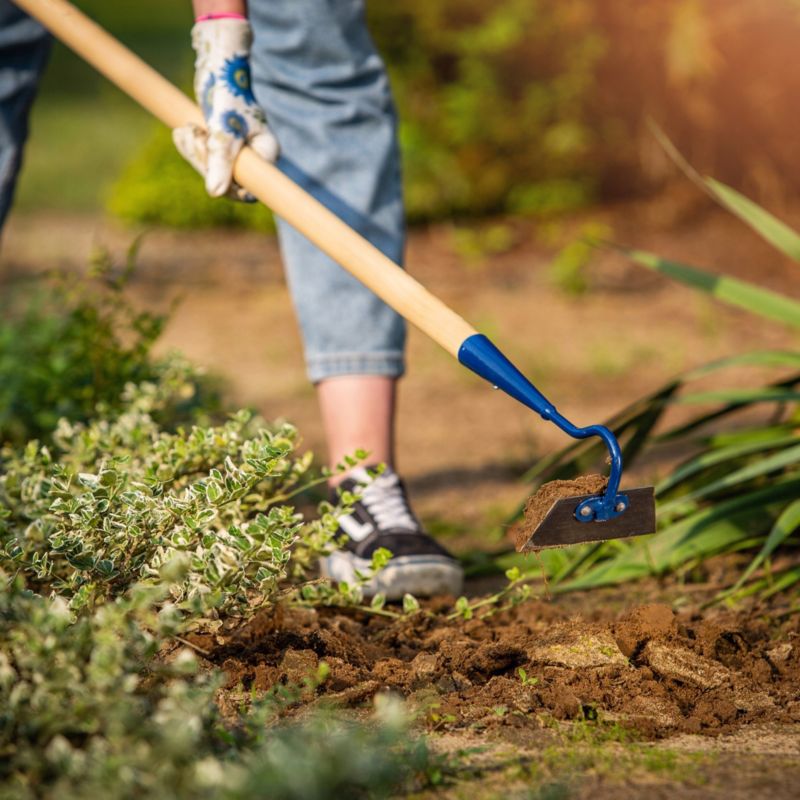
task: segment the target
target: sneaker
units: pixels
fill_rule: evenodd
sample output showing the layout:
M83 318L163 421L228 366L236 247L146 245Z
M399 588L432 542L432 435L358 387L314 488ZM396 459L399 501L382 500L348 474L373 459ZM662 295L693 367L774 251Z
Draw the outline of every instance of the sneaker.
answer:
M459 595L463 581L463 571L455 558L424 531L409 505L404 484L393 470L387 468L377 477L371 476L365 468L356 468L341 484L341 489L360 494L361 498L353 507L353 512L340 518L340 533L347 537L341 548L320 560L322 576L352 584L357 581L356 571L369 574L373 552L384 547L393 554L387 565L362 588L365 596L384 595L389 600L398 600L408 593L420 598L442 594Z

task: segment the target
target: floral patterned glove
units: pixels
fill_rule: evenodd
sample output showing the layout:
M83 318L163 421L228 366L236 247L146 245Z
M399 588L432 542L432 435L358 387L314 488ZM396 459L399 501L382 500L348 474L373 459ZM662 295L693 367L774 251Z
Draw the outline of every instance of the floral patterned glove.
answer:
M200 21L192 28L192 43L196 54L194 90L206 121L206 131L192 124L173 130L173 138L179 151L200 174L204 175L207 192L214 197L226 195L240 200L251 201L255 199L232 181L233 164L242 146L248 145L267 161L276 161L279 144L267 126L263 111L257 104L252 91L249 61L252 33L248 20L236 18L219 18Z

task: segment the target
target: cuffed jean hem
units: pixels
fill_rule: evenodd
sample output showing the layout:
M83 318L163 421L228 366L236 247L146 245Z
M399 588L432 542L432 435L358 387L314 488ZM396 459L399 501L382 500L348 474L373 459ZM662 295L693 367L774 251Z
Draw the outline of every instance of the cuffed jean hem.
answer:
M308 355L306 359L308 377L313 384L329 378L351 375L374 375L398 378L404 374L405 368L404 356L402 351L384 351L382 352L354 353L342 353L318 355Z

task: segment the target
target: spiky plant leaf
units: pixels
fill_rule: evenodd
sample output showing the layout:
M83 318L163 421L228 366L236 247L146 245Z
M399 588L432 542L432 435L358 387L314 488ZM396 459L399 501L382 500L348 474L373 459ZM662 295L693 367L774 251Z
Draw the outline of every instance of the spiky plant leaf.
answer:
M800 261L800 235L775 216L734 189L710 177L703 180L712 194L719 203L744 222L769 243L790 258L796 261Z
M728 276L663 258L649 252L626 248L620 249L634 262L653 271L658 272L689 287L700 290L727 304L738 307L760 316L795 327L800 327L800 302L754 284Z

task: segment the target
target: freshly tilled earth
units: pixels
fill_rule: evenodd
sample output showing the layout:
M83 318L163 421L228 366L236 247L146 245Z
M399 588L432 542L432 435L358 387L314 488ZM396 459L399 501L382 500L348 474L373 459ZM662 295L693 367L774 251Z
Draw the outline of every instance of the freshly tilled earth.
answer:
M196 634L193 643L209 652L209 661L225 671L228 681L219 702L233 711L244 694L265 692L279 684L302 685L324 660L330 673L322 685L303 694L304 702L317 702L319 697L342 706L358 706L380 692L392 692L406 697L430 727L479 730L501 726L541 726L546 719L579 719L598 714L636 730L644 738L660 738L680 733L726 734L747 723L800 722L800 621L796 615L779 624L781 618L764 611L674 612L668 605L642 605L613 617L606 611L578 617L550 602L534 601L482 618L447 620L443 611L452 609L452 601L431 602L421 613L396 620L353 611L288 609L261 616L230 638Z

